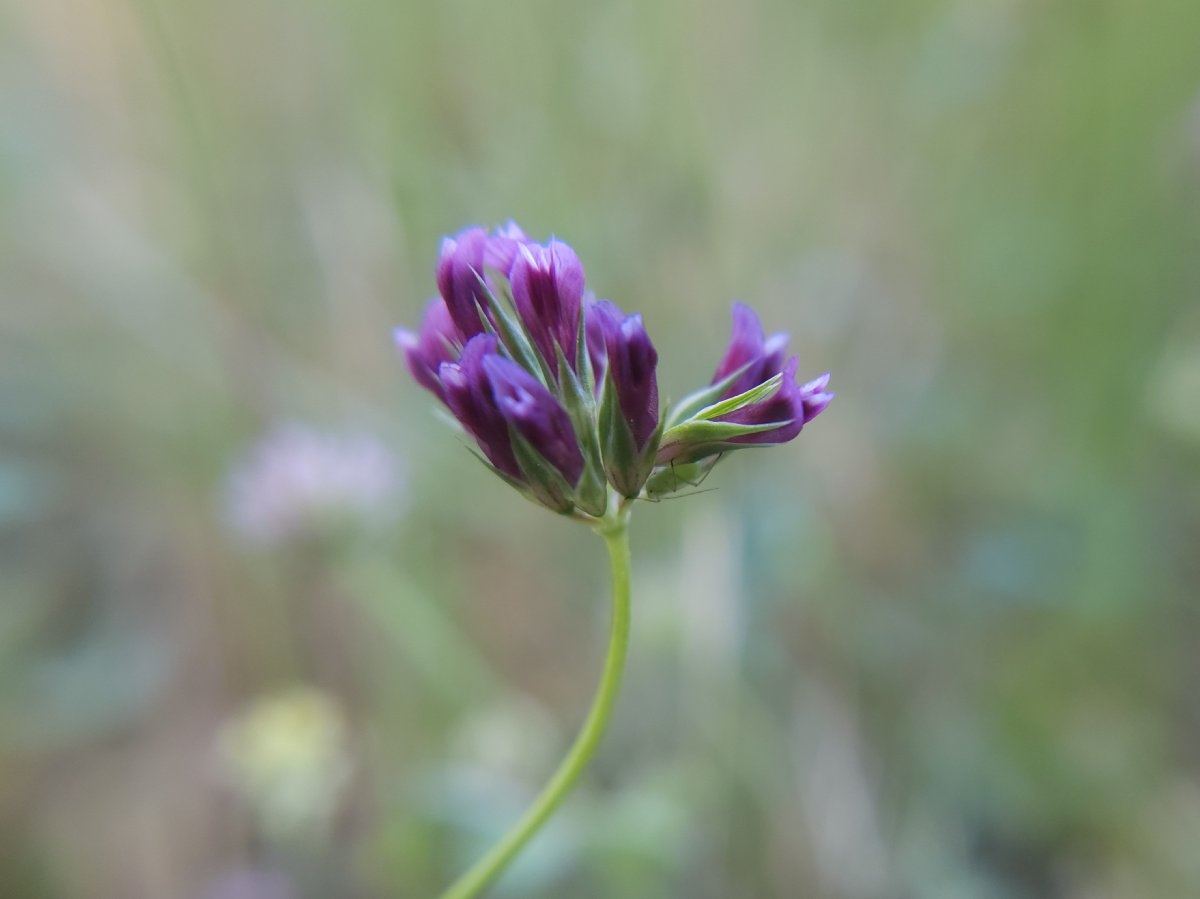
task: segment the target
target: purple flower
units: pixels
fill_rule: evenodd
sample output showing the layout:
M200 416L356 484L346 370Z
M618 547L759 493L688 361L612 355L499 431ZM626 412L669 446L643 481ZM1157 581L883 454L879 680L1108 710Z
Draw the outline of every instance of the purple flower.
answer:
M740 445L769 445L788 442L799 434L803 426L823 411L832 399L834 395L825 391L831 376L828 372L802 386L795 382L799 361L794 355L784 365L779 389L766 399L748 405L716 420L746 425L760 425L778 422L780 427L729 438L729 443Z
M463 337L451 317L444 298L437 297L428 305L419 333L397 328L394 335L396 343L402 350L414 379L444 402L445 398L438 371L442 363L453 361L458 358Z
M803 385L796 384L798 357L785 358L787 336L781 333L765 338L757 315L750 307L739 303L733 307L733 333L725 354L717 368L711 388L696 395L701 399L688 418L667 430L657 453L657 463L695 462L741 446L770 445L788 442L797 436L805 425L827 407L834 394L825 391L830 377L827 373ZM778 387L767 395L743 400L733 408L706 414L701 406L735 398L777 377L781 378ZM726 379L732 379L726 387L721 386Z
M733 324L732 335L725 354L717 368L711 383L715 384L744 368L723 394L724 398L735 396L764 382L782 370L788 336L784 333L777 333L766 339L758 316L750 306L739 302L733 304Z
M468 432L474 437L485 456L495 468L514 479L521 480L521 470L513 453L506 419L498 407L491 384L484 366L484 359L498 352L498 341L493 335L479 334L467 341L458 362L445 362L440 366L439 375L445 391L445 400L451 411Z
M541 477L522 466L514 449L510 426L570 487L578 484L584 468L584 460L568 415L559 402L536 378L512 361L499 355L499 343L493 335L481 334L468 341L458 362L444 362L439 372L449 408L477 442L486 457L496 469L516 481L526 484L547 504L565 511L572 503L550 482L554 477Z
M547 246L528 243L519 245L509 276L514 303L523 325L553 372L558 373L556 346L560 347L569 365L574 369L576 362L576 346L584 284L584 270L573 249L565 243L552 239Z
M602 383L606 373L611 376L622 416L628 425L638 452L643 450L656 429L659 418L658 391L656 377L657 353L646 331L640 314L627 316L613 303L603 300L588 305L587 322L588 349L595 369L598 383Z
M482 279L485 268L485 254L490 240L484 228L475 227L464 230L455 236L443 238L436 275L439 292L444 300L450 317L464 337L469 338L485 330L478 310L489 308Z
M752 308L742 303L733 304L733 328L730 342L713 378L714 385L742 369L722 395L723 399L734 397L782 373L779 390L766 399L752 403L716 420L756 426L780 421L780 428L730 438L730 444L765 445L783 443L793 439L807 422L823 411L832 399L834 394L824 392L831 376L827 373L803 385L797 385L798 356L785 359L787 335L779 332L766 339L758 316Z
M492 387L499 410L509 424L548 462L554 467L572 487L578 483L584 467L584 461L576 435L565 410L555 397L535 378L514 362L498 355L489 355L484 360L483 365Z

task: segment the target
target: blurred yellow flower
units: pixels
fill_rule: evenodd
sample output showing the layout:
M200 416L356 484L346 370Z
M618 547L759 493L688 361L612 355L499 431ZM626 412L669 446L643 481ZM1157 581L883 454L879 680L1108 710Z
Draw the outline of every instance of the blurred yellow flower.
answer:
M217 747L223 770L257 818L264 832L280 839L323 828L333 813L352 770L345 720L333 698L313 688L300 687L256 701L224 725L218 737Z

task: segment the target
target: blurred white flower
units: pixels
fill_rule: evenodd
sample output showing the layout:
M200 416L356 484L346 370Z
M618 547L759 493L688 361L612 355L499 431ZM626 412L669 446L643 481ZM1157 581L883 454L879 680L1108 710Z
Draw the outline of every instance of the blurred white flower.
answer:
M218 737L217 749L223 772L255 814L264 831L278 839L321 830L328 824L353 769L344 718L332 698L312 688L298 688L257 701L224 725Z
M249 542L273 545L344 523L379 524L396 516L402 503L404 481L399 460L379 439L362 432L325 432L299 423L280 425L264 436L230 472L225 489L225 515L230 526Z

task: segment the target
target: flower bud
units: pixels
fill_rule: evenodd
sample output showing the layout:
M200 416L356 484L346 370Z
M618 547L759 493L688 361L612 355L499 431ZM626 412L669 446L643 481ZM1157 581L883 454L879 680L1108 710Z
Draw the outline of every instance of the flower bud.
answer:
M485 331L479 309L487 309L486 288L482 280L485 268L485 254L489 239L484 228L474 227L461 232L453 238L443 238L436 275L439 292L444 300L451 319L466 339Z
M658 422L658 395L656 377L657 353L646 332L640 314L627 316L611 301L602 300L588 304L586 312L586 325L589 354L598 384L602 386L607 376L611 376L617 394L622 415L629 427L638 448L643 448Z
M560 348L569 365L574 368L584 282L584 270L573 249L566 244L553 239L545 246L529 243L519 245L509 276L513 299L519 316L532 341L554 374L558 373L556 346Z
M479 334L467 341L458 362L446 362L441 365L439 375L445 391L445 400L451 411L463 426L476 440L484 455L495 468L514 480L521 480L521 470L513 453L507 421L497 405L490 381L483 364L486 357L497 352L499 343L493 335Z
M395 342L402 350L414 379L444 402L444 390L438 373L442 363L454 361L458 356L463 337L452 320L444 298L438 297L433 300L427 308L419 333L397 328L394 334Z
M625 496L636 496L652 469L660 431L657 381L656 376L657 353L646 332L640 315L625 316L619 308L609 301L590 303L586 311L589 352L601 383L600 442L606 472L611 483Z
M830 376L826 374L801 386L795 382L799 357L784 358L787 336L781 333L765 339L758 317L750 307L739 303L733 307L733 333L725 354L717 368L712 385L682 402L674 415L658 449L657 464L690 463L742 446L780 444L797 437L804 425L825 409L834 395L825 391Z
M790 441L800 433L802 427L823 411L832 399L834 394L823 391L831 376L827 373L803 385L798 385L795 380L799 363L798 356L791 356L784 365L779 389L767 398L747 405L715 420L745 425L760 426L777 423L777 427L729 438L728 442L737 445L773 445Z
M555 397L535 378L514 362L498 355L488 355L483 362L499 410L509 425L572 487L578 484L584 468L584 461L577 438L566 411Z

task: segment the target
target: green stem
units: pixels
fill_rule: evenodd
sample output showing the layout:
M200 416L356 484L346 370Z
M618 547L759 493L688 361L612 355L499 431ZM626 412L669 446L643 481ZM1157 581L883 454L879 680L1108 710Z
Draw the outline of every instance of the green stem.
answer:
M603 670L594 700L580 732L560 766L526 812L501 839L471 868L443 893L440 899L473 899L497 878L560 805L575 784L595 753L612 712L619 689L629 636L630 614L630 557L625 515L620 511L604 521L597 531L606 541L610 559L613 595L611 635Z

